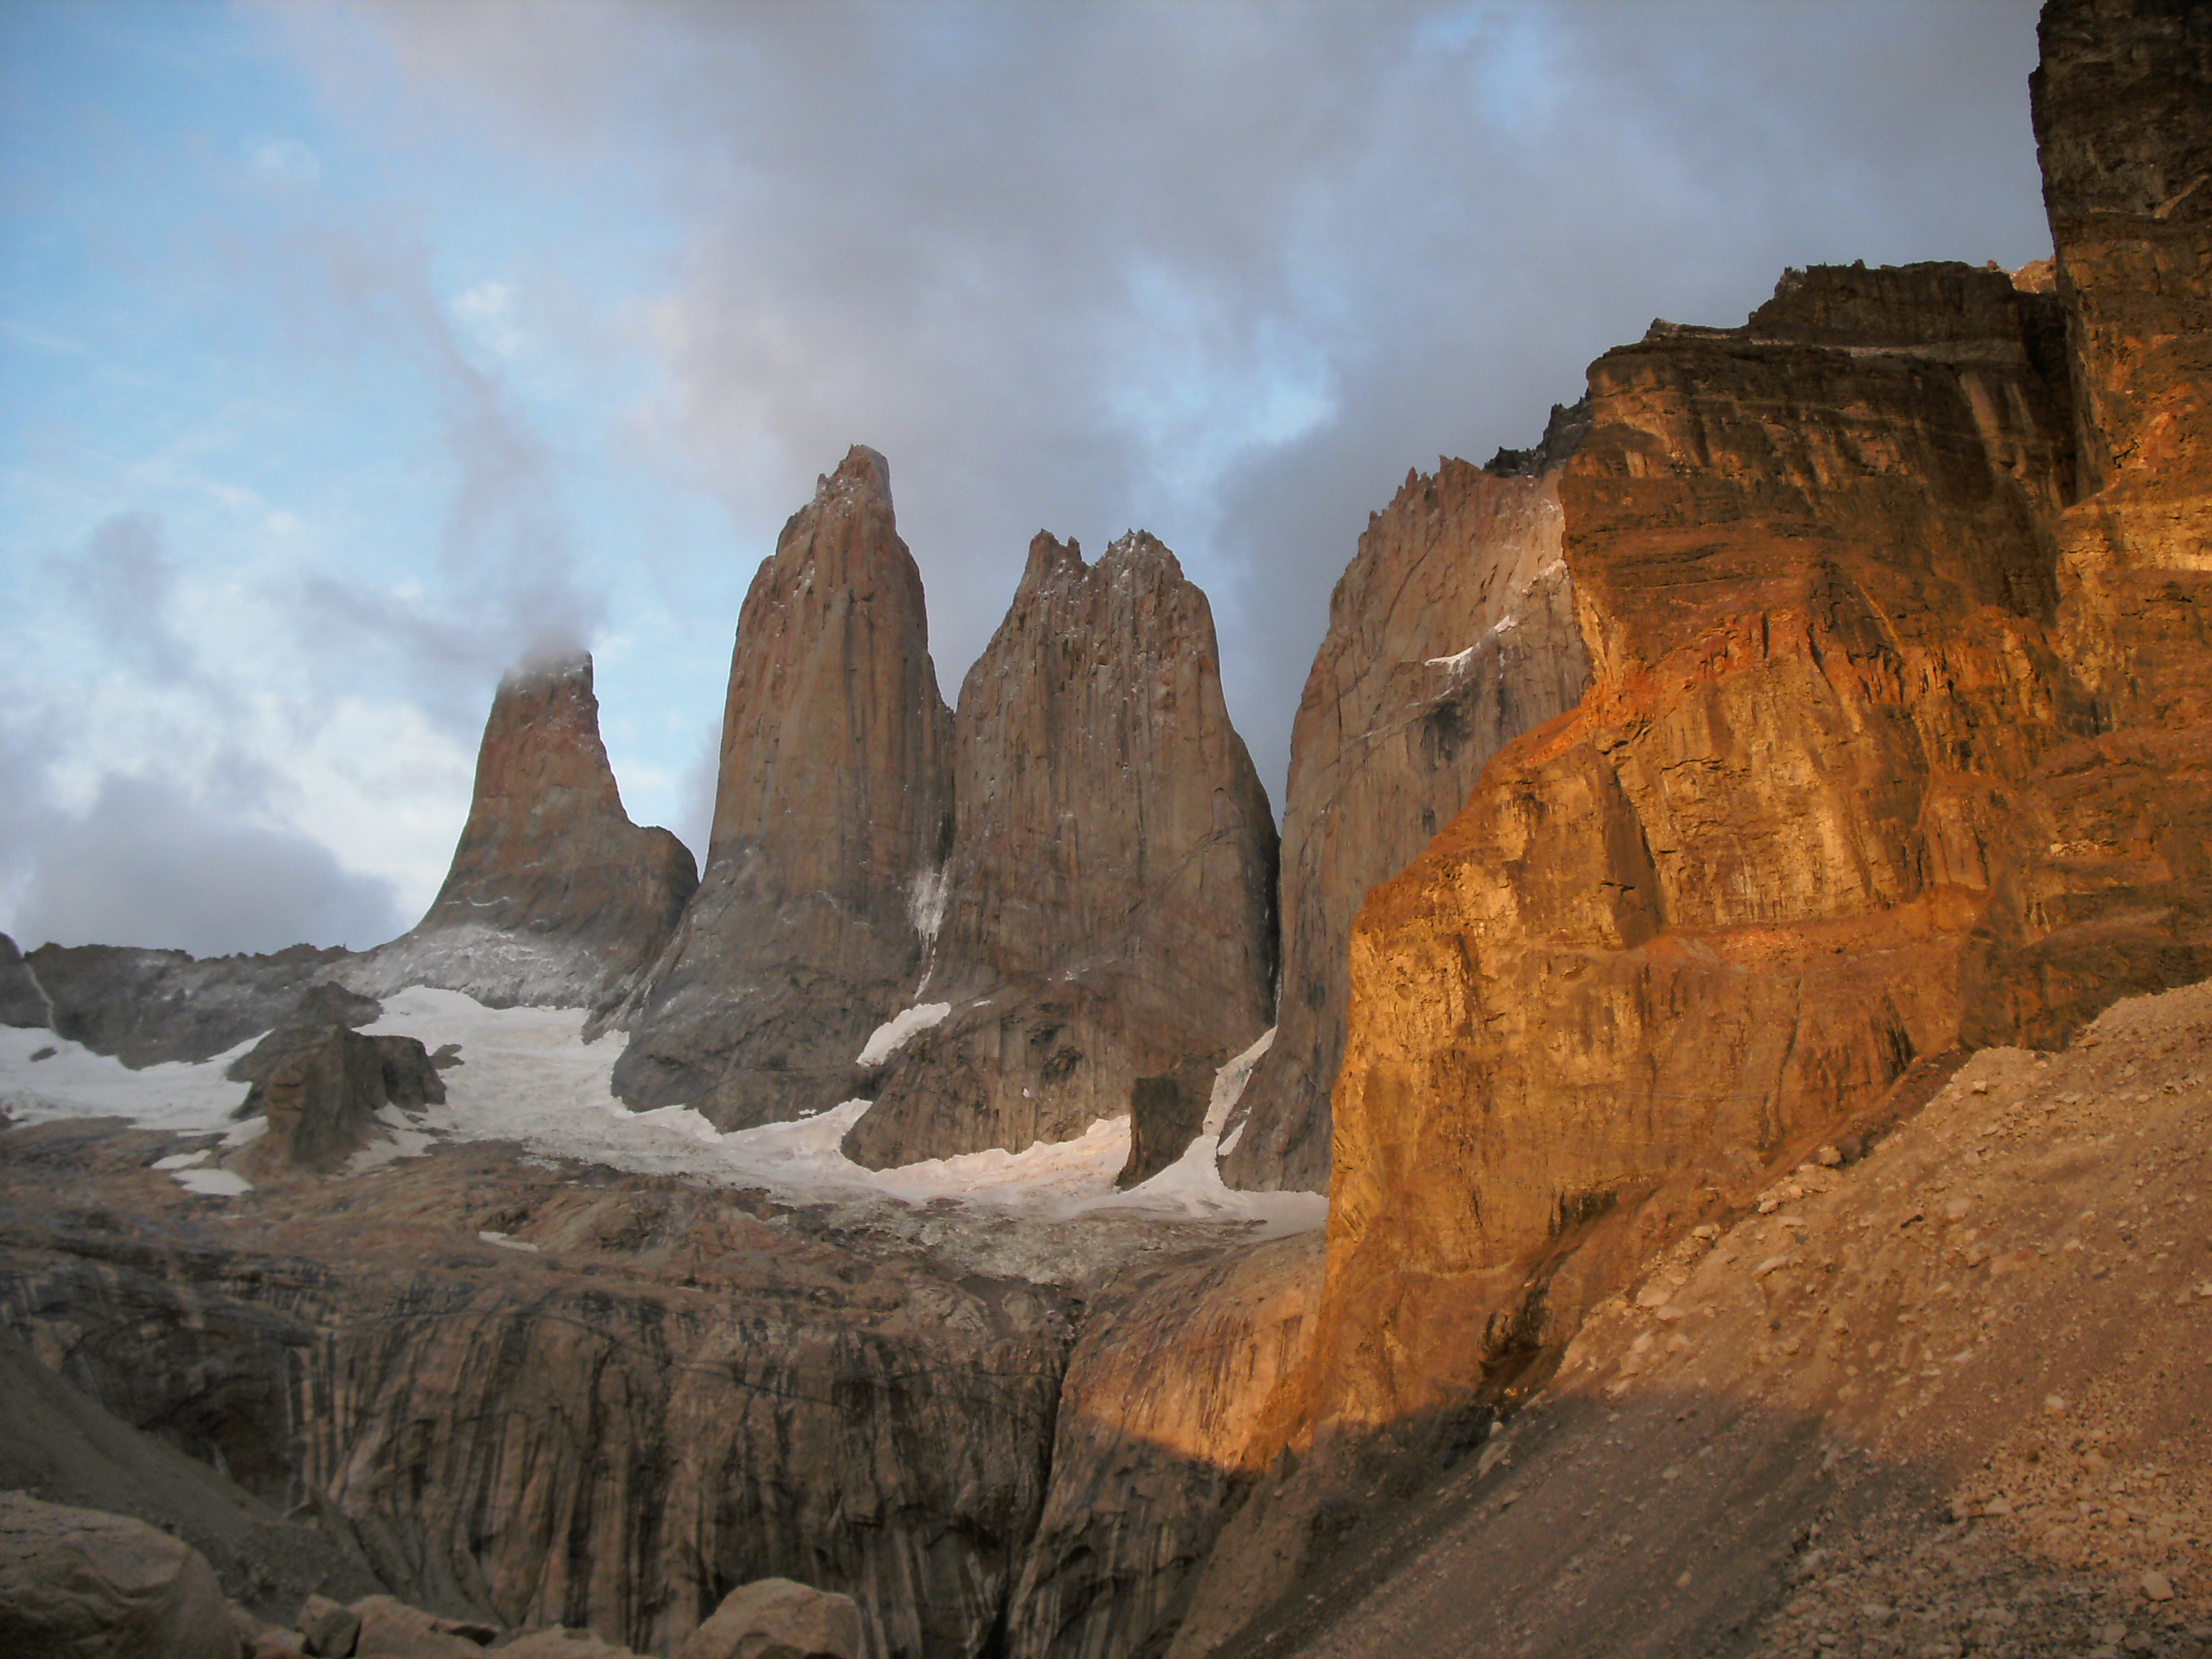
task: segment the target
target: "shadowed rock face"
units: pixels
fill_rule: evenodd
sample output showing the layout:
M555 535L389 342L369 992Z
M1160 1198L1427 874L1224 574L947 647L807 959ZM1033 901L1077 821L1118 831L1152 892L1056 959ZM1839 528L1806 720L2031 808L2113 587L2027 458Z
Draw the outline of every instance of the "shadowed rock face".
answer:
M623 809L599 732L591 658L585 655L520 668L502 680L489 716L479 754L472 803L447 879L429 911L414 930L348 968L348 980L380 997L410 984L464 991L488 1006L593 1006L622 992L659 953L698 882L693 856L669 830L633 825Z
M205 1060L294 1018L305 996L343 969L349 956L343 949L296 945L275 953L197 959L182 951L101 945L63 946L48 943L21 959L32 980L27 990L40 1000L49 1016L21 1023L49 1025L57 1034L134 1069L163 1062ZM15 979L9 1005L23 1013L30 1012L23 980ZM14 978L0 963L0 991Z
M1062 1386L1048 1498L1011 1605L1006 1652L1015 1659L1106 1659L1160 1652L1184 1619L1201 1569L1231 1512L1231 1497L1274 1447L1265 1439L1264 1411L1273 1394L1304 1358L1312 1338L1321 1275L1321 1238L1310 1233L1237 1251L1146 1261L1127 1268L1088 1313Z
M1169 550L1146 533L1132 532L1089 567L1075 545L1039 535L1006 617L964 682L956 726L957 817L924 997L954 1005L942 1023L910 1040L883 1066L873 1106L846 1138L847 1154L872 1167L1078 1136L1095 1120L1127 1115L1141 1086L1158 1126L1202 1117L1213 1071L1267 1028L1273 994L1276 836L1266 794L1222 702L1211 609Z
M143 1167L162 1144L104 1125L55 1124L9 1131L0 1256L0 1314L65 1381L121 1419L220 1467L282 1514L308 1500L357 1540L378 1579L408 1603L510 1626L583 1625L642 1652L669 1654L740 1584L780 1576L853 1596L863 1610L870 1659L969 1659L988 1650L1042 1504L1073 1306L1054 1288L981 1272L900 1244L890 1217L840 1235L750 1195L586 1169L519 1169L508 1148L457 1148L357 1177L259 1186L213 1231L174 1183Z
M1575 714L1501 750L1464 811L1411 869L1372 893L1352 937L1352 1027L1339 1087L1321 1395L1347 1421L1381 1420L1453 1398L1516 1347L1557 1340L1633 1250L1739 1197L1772 1161L1812 1147L1877 1103L1911 1060L1959 1041L1961 951L1995 881L2023 780L2093 718L2052 649L2054 520L2070 485L2071 414L2049 351L2056 303L1964 266L1795 272L1742 331L1662 329L1592 366L1593 428L1561 479L1565 550L1594 680Z
M854 1059L871 1030L896 1010L921 978L925 941L915 901L943 865L949 828L951 717L936 689L919 572L896 531L886 462L857 446L787 526L754 580L740 615L726 710L712 844L701 886L647 984L620 1017L633 1036L614 1075L622 1098L638 1109L687 1103L726 1129L791 1118L851 1097Z
M15 942L5 933L0 933L0 1024L21 1028L41 1028L48 1026L52 1013Z
M1386 511L1373 517L1331 599L1330 624L1308 678L1294 726L1283 844L1284 963L1277 1039L1253 1075L1221 1173L1241 1188L1327 1188L1329 1167L1330 1100L1343 1045L1351 921L1372 886L1402 870L1464 804L1488 757L1502 744L1574 706L1589 678L1562 548L1558 471L1574 448L1586 410L1558 410L1546 444L1534 452L1504 452L1490 471L1448 459L1433 477L1411 473Z

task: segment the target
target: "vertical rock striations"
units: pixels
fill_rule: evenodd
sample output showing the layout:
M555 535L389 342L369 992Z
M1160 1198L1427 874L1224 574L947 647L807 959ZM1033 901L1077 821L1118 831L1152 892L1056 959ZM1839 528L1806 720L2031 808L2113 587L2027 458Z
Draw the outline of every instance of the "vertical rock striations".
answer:
M1502 750L1463 811L1413 867L1372 894L1353 933L1352 1024L1338 1093L1322 1403L1347 1420L1375 1422L1457 1398L1516 1350L1552 1342L1619 1273L1617 1255L1741 1198L1771 1161L1807 1151L1880 1099L1911 1062L1958 1041L1961 947L1991 888L2021 779L2091 719L2047 641L2057 598L2049 524L2070 489L2072 429L2051 301L1961 265L1793 272L1743 330L1656 328L1591 368L1592 429L1561 479L1565 553L1594 679L1575 715Z
M927 992L953 1007L946 1018L904 1043L884 1065L874 1104L846 1138L848 1155L872 1167L1079 1135L1093 1120L1127 1115L1140 1091L1163 1121L1185 1117L1175 1103L1206 1100L1213 1070L1267 1026L1273 991L1275 831L1266 794L1223 703L1210 606L1164 546L1133 532L1087 567L1076 546L1039 535L1007 616L964 682L955 728L957 824Z
M1967 967L1969 1037L2057 1047L2115 999L2212 975L2212 16L2202 7L2139 0L2053 0L2042 16L2043 60L2031 84L2061 298L2066 302L2081 464L2079 496L2058 521L2059 639L2107 729L2053 756L2023 801L2000 887Z
M1504 743L1574 707L1589 678L1560 543L1559 471L1579 438L1586 410L1556 409L1545 443L1534 452L1503 452L1486 470L1447 459L1432 477L1411 473L1387 510L1373 517L1331 599L1329 627L1309 676L1296 717L1283 833L1283 973L1277 1037L1246 1089L1242 1130L1233 1129L1221 1170L1232 1186L1325 1189L1329 1171L1330 1097L1343 1046L1351 921L1370 887L1402 870L1465 802L1488 757Z
M2053 0L2041 18L2042 60L2031 82L2034 121L2056 256L2057 293L2067 307L2081 461L2081 502L2067 514L2062 531L2063 626L2072 655L2116 724L2169 724L2212 716L2212 14L2179 0Z
M601 738L591 657L583 654L523 665L501 680L483 734L471 804L447 879L430 910L412 931L347 969L348 981L379 997L413 983L463 991L489 1006L530 1005L594 1006L620 994L659 953L697 883L694 857L668 830L635 826L625 813Z
M794 1117L848 1097L854 1059L870 1030L892 1012L921 975L925 940L918 902L942 866L949 824L950 715L937 690L919 571L896 530L886 461L873 451L856 446L788 523L750 589L738 624L726 710L712 842L702 885L645 987L622 1016L634 1035L614 1073L617 1090L635 1108L688 1103L726 1129Z

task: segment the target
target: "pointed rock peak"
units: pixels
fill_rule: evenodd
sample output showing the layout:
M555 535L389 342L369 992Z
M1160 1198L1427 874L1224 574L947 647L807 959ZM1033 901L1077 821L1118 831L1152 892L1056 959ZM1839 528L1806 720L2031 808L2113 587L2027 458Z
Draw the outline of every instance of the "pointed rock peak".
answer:
M593 661L589 651L574 645L547 645L533 650L506 671L500 682L499 695L503 696L511 692L547 689L564 684L574 684L587 696L593 693Z
M864 493L879 497L888 502L891 494L888 459L878 451L863 445L853 445L834 473L817 477L817 500L834 495Z
M1030 544L1027 561L1019 587L1024 590L1056 576L1084 571L1087 568L1081 553L1079 542L1072 538L1063 544L1048 532L1040 529Z
M888 460L877 451L855 444L832 473L817 476L816 492L811 501L787 520L777 541L778 553L827 524L874 521L886 540L896 539Z
M1109 544L1099 563L1100 569L1129 569L1158 568L1170 580L1182 580L1184 575L1174 553L1149 532L1133 528Z

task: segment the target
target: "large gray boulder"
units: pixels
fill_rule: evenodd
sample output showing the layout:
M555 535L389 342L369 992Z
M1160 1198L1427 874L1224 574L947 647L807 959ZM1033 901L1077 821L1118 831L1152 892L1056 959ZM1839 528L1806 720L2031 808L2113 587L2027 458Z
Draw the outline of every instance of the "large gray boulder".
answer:
M816 1589L787 1579L771 1578L754 1582L733 1591L678 1650L677 1659L862 1659L865 1652L862 1622L857 1604L847 1595Z
M97 1511L50 1504L14 1492L0 1494L0 1653L62 1659L238 1659L240 1642L216 1574L198 1551L141 1522Z

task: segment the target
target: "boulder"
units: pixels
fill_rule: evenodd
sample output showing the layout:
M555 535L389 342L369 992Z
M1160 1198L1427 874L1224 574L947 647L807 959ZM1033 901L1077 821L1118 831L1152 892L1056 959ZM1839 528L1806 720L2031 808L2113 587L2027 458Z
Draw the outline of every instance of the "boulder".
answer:
M860 1609L851 1597L809 1587L787 1579L770 1578L751 1583L731 1593L678 1650L677 1659L862 1659L866 1651Z
M598 1006L619 998L660 952L698 883L694 856L668 830L635 826L626 814L600 735L591 656L581 653L522 665L501 679L484 728L470 810L444 886L416 927L348 967L353 985L381 996L410 984L463 991L487 1006Z
M372 1595L350 1605L359 1621L353 1659L480 1659L484 1650L500 1633L495 1626L446 1618L406 1604L389 1595Z
M306 1652L318 1659L349 1659L356 1650L362 1629L362 1617L353 1608L316 1594L306 1599L295 1620Z
M617 1093L636 1109L689 1103L725 1130L805 1115L848 1097L854 1058L871 1029L896 1011L919 979L951 821L951 719L937 689L919 571L896 528L886 461L857 446L789 522L750 586L739 618L725 713L712 841L700 888L648 980L616 1018L632 1036L613 1073Z
M237 1659L241 1645L215 1572L196 1550L142 1522L105 1513L42 1503L19 1493L0 1493L0 1651L58 1659Z
M1197 1107L1149 1115L1148 1164L1174 1161L1196 1128L1214 1070L1269 1024L1273 999L1275 830L1266 794L1223 703L1211 607L1166 547L1140 531L1119 539L1091 566L1075 545L1038 535L1007 615L963 683L955 729L957 822L927 981L915 1000L951 1004L946 1018L910 1036L877 1071L872 1106L845 1138L847 1155L873 1167L1073 1138L1096 1121L1129 1115L1141 1085L1162 1103ZM1171 1121L1181 1139L1152 1145Z
M256 1171L296 1170L328 1174L378 1137L377 1115L388 1105L409 1111L446 1102L445 1084L420 1040L400 1035L365 1036L338 1025L292 1049L251 1088L239 1115L267 1115L268 1130L248 1155Z

